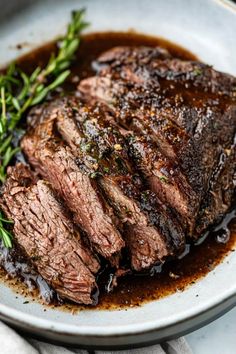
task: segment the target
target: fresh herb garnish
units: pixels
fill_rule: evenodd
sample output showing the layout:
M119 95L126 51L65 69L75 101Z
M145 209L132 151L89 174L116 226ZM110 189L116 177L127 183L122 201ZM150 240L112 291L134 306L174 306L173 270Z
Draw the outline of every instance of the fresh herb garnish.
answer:
M102 173L98 171L90 173L89 177L90 175L90 178L95 179L102 176Z
M105 173L109 173L110 170L109 167L105 166L104 168L103 166L103 169Z
M0 183L4 182L6 178L6 170L11 160L20 149L12 144L13 134L14 131L27 112L29 108L43 101L49 93L53 91L66 80L70 73L69 68L74 58L74 55L78 48L80 43L80 35L83 29L89 25L84 20L85 10L81 10L72 12L72 17L65 36L58 41L58 54L52 54L50 59L45 68L37 67L29 76L14 64L10 65L5 74L0 74ZM3 226L7 221L0 215L0 238L2 238L5 246L12 247L11 238L11 233Z
M4 219L2 214L0 210L0 239L2 239L5 247L10 248L12 247L12 234L5 228L4 224L12 224L13 222L9 220Z
M192 71L195 76L198 76L202 74L202 70L200 68L196 68Z
M80 145L81 151L84 152L90 152L92 148L92 143L90 142L86 143L82 142Z
M168 183L169 181L167 177L165 176L160 176L159 178L161 182Z

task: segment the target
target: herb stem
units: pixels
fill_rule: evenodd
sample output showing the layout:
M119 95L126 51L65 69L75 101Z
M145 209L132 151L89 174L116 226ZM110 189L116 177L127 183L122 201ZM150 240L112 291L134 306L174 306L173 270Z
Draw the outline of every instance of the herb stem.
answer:
M5 88L3 87L1 87L1 103L2 109L1 116L0 133L1 135L4 132L6 124L6 110L5 93Z

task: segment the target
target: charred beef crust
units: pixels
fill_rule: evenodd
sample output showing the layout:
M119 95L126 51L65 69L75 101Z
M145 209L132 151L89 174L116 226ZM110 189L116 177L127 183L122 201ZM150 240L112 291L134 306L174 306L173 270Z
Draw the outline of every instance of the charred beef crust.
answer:
M145 48L136 48L133 55L132 50L119 48L106 53L101 56L102 67L97 77L91 78L81 82L80 87L82 94L104 101L114 110L118 122L126 127L140 134L144 132L158 144L159 150L171 160L176 162L178 168L187 180L189 186L193 191L190 199L196 207L195 211L190 209L193 220L189 230L192 235L198 237L200 232L193 232L197 219L201 216L203 202L206 198L211 205L205 209L209 211L214 209L213 205L226 204L218 192L218 201L206 196L210 194L215 194L210 183L217 169L221 154L232 146L235 133L236 119L236 104L235 95L236 79L231 76L217 72L205 64L169 58L156 58L155 54L150 60L142 61L142 54ZM217 210L210 216L205 218L204 225L210 224L217 214ZM233 188L227 191L228 201L232 198ZM176 206L176 212L181 214L181 204ZM228 169L228 174L234 175L232 169ZM190 205L186 195L186 204ZM169 199L170 206L174 200ZM164 197L163 202L169 202ZM181 220L184 222L184 214ZM205 223L208 217L209 222Z
M14 225L13 230L16 242L20 245L43 278L54 288L61 297L69 299L78 303L93 304L92 294L96 288L96 284L94 275L99 271L99 263L90 250L86 248L82 241L79 233L68 218L63 207L56 199L49 185L44 181L35 179L29 168L22 164L18 164L13 168L9 168L8 173L8 178L5 184L1 199L1 204L7 216L14 221Z
M109 66L114 67L126 64L127 65L131 64L134 65L146 65L154 60L161 59L166 59L171 58L170 53L166 49L159 47L154 47L152 48L143 46L141 47L117 46L107 51L102 53L96 61L97 68L101 70L98 65Z
M205 197L201 204L200 210L197 221L196 228L196 233L199 235L203 233L210 225L220 222L232 203L232 196L234 199L234 194L236 182L236 171L235 167L236 155L236 147L234 143L230 148L223 150L219 158L219 160L211 177L209 181L209 187Z
M161 48L135 47L127 47L116 47L101 54L95 64L99 71L110 74L114 78L120 77L127 80L132 81L134 77L138 78L138 81L146 84L154 79L155 84L158 83L156 79L164 79L169 80L167 90L173 90L172 83L176 84L180 83L186 86L186 82L195 87L201 87L205 93L209 93L224 96L235 97L236 79L231 75L215 71L211 66L199 62L182 60L176 58L172 58L170 54L167 50ZM126 77L125 73L129 73Z
M45 108L44 112L35 112L40 117L34 121L36 122L23 139L21 145L29 161L42 176L51 183L52 187L64 201L74 216L74 220L87 234L93 248L100 254L111 261L113 265L118 265L119 253L124 244L119 232L116 228L112 220L113 216L110 209L98 189L94 180L83 170L79 160L74 157L71 151L56 134L55 127L55 120L57 116L57 102Z

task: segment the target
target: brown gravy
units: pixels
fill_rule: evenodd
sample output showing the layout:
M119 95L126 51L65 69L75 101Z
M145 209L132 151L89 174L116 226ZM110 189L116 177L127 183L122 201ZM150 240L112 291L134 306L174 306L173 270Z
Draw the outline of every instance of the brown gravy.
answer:
M161 268L157 266L152 269L148 274L128 275L119 279L117 288L112 293L107 293L107 281L105 286L104 281L100 280L100 294L99 303L96 308L102 309L125 308L139 306L145 302L155 300L173 293L177 291L182 291L188 286L192 284L204 276L223 260L228 253L235 251L236 243L236 215L234 211L226 215L226 216L220 227L212 231L196 245L186 245L186 255L180 259L168 262ZM78 80L94 74L91 65L92 61L103 51L115 46L122 45L135 45L160 46L166 48L175 56L183 59L198 60L193 54L182 48L165 40L159 38L138 34L133 32L123 33L108 32L110 33L97 33L84 36L77 54L77 59L72 68L72 73L71 77L63 87L64 91L73 91L77 84ZM51 53L56 47L56 43L49 43L23 57L18 61L23 70L30 72L38 65L43 66L47 61ZM6 271L0 270L0 279L6 281L15 288L16 292L23 294L27 297L31 295L31 300L38 300L40 294L39 290L30 291L23 282L16 278L12 280L6 280ZM92 309L67 302L61 304L55 300L52 306L60 306L61 309L66 309L74 312L81 309ZM228 237L227 230L230 230L230 237ZM105 278L109 280L109 272Z

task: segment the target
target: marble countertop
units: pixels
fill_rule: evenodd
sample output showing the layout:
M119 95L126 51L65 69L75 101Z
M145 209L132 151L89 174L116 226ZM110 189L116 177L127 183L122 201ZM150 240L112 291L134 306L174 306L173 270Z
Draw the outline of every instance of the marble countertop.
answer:
M193 351L194 354L236 354L236 306L235 308L222 317L208 325L186 336L185 337Z

